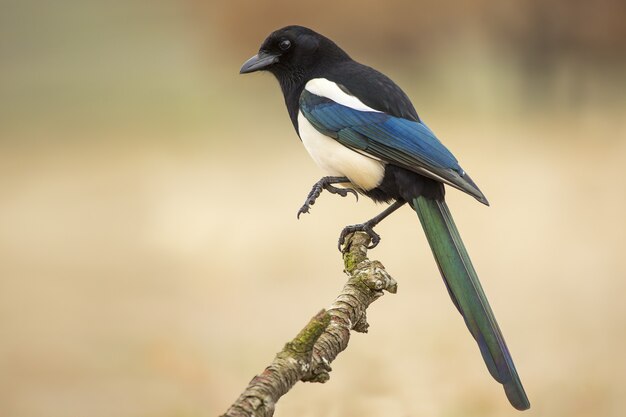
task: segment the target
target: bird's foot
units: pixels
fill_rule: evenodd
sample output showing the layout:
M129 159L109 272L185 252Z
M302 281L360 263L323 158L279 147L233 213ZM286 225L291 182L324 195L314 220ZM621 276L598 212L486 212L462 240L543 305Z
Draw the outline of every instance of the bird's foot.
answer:
M299 218L301 214L308 213L312 205L314 205L323 190L326 190L332 194L337 194L342 197L346 197L350 193L354 194L358 202L358 194L353 188L339 188L332 185L333 184L349 182L348 178L344 177L324 177L315 183L306 200L302 207L298 210L297 217Z
M360 231L367 233L371 239L371 244L367 246L368 249L372 249L377 246L381 239L379 235L373 230L373 226L372 226L369 221L364 223L360 224L346 226L342 231L339 238L338 243L338 248L340 252L341 252L347 236L355 232Z

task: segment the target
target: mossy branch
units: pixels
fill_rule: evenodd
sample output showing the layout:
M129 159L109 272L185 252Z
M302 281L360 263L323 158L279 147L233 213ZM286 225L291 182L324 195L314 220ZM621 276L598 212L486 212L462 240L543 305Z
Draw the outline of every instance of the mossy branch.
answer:
M368 306L386 291L393 293L397 292L397 284L379 261L370 261L367 257L367 248L371 239L366 233L358 232L347 237L343 253L345 271L349 278L341 292L328 308L317 313L292 341L288 342L262 374L255 376L241 395L222 417L269 417L273 415L276 402L299 381L325 383L329 378L330 364L348 345L351 330L366 333L368 326L365 313Z

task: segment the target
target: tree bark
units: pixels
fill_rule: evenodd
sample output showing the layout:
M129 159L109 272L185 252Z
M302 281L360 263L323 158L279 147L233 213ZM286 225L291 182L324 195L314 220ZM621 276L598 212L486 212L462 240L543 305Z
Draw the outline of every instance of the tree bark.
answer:
M366 233L358 232L348 236L343 250L344 270L349 277L341 292L330 306L316 314L294 339L288 342L264 371L252 379L248 386L222 417L269 417L273 415L276 402L299 381L325 383L329 378L331 369L330 364L348 345L351 330L366 333L368 328L366 317L366 309L386 291L396 294L397 284L379 261L370 261L367 257L367 248L371 239Z

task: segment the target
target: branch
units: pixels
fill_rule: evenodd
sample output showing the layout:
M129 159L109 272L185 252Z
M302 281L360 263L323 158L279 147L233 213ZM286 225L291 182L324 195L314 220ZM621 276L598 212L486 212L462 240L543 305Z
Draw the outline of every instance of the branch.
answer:
M316 314L292 341L288 342L262 374L255 376L241 395L222 417L272 417L276 402L299 381L325 383L329 378L330 364L348 345L351 330L367 333L366 310L370 304L382 295L384 290L395 294L397 290L397 284L379 261L370 261L367 257L367 248L371 239L366 233L358 232L347 237L343 255L345 271L349 277L341 292L330 306Z

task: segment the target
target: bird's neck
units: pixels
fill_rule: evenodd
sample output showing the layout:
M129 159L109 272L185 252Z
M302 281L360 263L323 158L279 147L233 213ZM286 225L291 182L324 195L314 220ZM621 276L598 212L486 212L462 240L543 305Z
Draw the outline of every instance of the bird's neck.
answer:
M298 123L299 99L301 94L305 87L306 83L312 79L319 77L344 63L352 61L350 57L343 51L335 46L330 54L321 59L317 60L314 65L304 68L302 67L280 68L274 73L281 87L290 118L297 132L298 132Z
M286 106L291 120L293 125L298 133L298 121L297 121L299 109L299 99L305 85L304 81L302 84L297 86L296 88L292 88L288 90L283 90L284 97Z
M307 81L312 78L303 72L295 71L290 73L286 76L276 76L280 85L288 112L293 125L297 133L298 129L298 123L297 121L299 105L299 99Z

